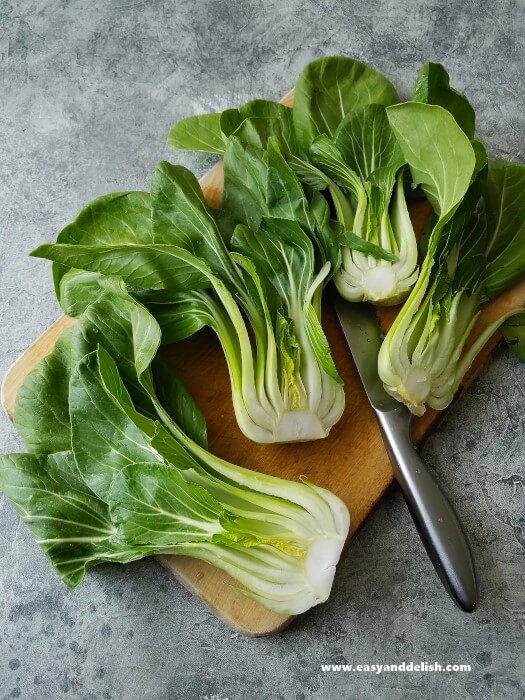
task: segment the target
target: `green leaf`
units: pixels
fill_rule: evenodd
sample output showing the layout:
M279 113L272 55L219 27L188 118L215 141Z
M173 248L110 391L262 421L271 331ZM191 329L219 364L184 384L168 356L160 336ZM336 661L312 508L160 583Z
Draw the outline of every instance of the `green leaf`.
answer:
M314 140L310 149L310 155L313 161L317 165L325 180L325 184L330 190L334 198L331 180L354 195L356 199L361 195L363 188L358 175L345 161L340 150L334 141L325 135L321 135Z
M145 555L151 548L135 548L131 550L117 541L116 535L117 529L111 521L107 505L90 490L82 480L71 451L48 455L13 454L0 456L0 488L19 514L48 558L51 564L67 585L73 587L81 582L89 568L105 561L127 562Z
M91 490L102 498L106 495L113 478L124 466L138 462L163 463L160 454L152 447L150 438L136 424L119 404L118 397L109 393L104 383L98 358L107 357L99 347L98 352L93 352L85 356L71 374L69 396L72 447L75 459L84 479ZM106 377L109 386L108 371Z
M74 267L100 273L104 275L121 277L128 284L147 289L176 289L181 291L204 288L209 285L207 278L198 268L191 264L186 264L187 256L185 251L173 245L79 245L45 244L32 251L31 256L50 259L69 267Z
M151 225L151 211L149 194L144 192L120 192L100 197L94 200L84 207L70 224L60 231L57 238L57 243L64 244L87 245L114 245L132 243L146 244L154 242ZM68 268L55 263L53 267L53 277L58 300L62 304L60 284L62 279Z
M230 109L221 114L221 127L224 138L234 136L245 145L266 149L269 139L273 138L278 144L280 149L287 153L293 153L297 150L292 111L289 107L272 101L258 99L248 102L237 110Z
M202 487L185 481L184 477L174 468L143 463L130 465L121 470L112 482L109 492L109 500L112 519L118 526L126 542L136 545L152 545L157 548L174 547L178 544L197 542L211 542L215 534L224 531L218 520L223 510L218 502Z
M475 157L475 162L476 162L472 177L472 182L485 170L488 163L488 157L486 149L484 145L479 141L475 139L471 141L471 145L474 151Z
M41 360L29 374L17 393L14 411L14 423L29 451L37 453L51 453L69 450L71 446L71 433L68 403L69 375L84 353L85 346L77 328L71 328L62 333L50 354Z
M224 186L222 198L222 207L229 212L232 225L240 223L244 224L255 230L258 228L261 218L269 214L266 199L267 172L266 153L261 149L244 145L239 139L232 137L228 141L224 157Z
M487 203L489 238L486 249L486 254L488 259L485 280L486 293L492 298L509 286L525 273L525 169L523 165L500 160L490 159L489 164L488 177L485 184L485 196Z
M256 234L245 226L237 226L232 239L232 246L254 261L261 277L270 282L285 308L298 303L303 303L312 280L314 255L312 243L297 222L289 219L265 218Z
M334 136L335 145L342 155L345 163L350 169L358 174L362 181L371 180L374 175L374 183L386 190L391 190L395 175L405 161L392 129L389 124L385 106L378 104L368 104L351 110L341 122Z
M441 64L433 63L426 63L421 67L416 80L412 97L413 101L441 106L451 114L470 140L476 156L476 164L472 178L473 182L477 174L487 165L487 155L486 150L482 143L474 139L475 129L475 113L467 98L450 86L449 74Z
M97 444L102 451L109 449L110 461L105 465L103 456L98 469L89 475L95 481L88 481L93 489L98 490L99 475L107 485L114 475L110 470L104 471L104 465L118 471L125 464L134 461L131 457L134 453L143 461L168 461L179 469L196 468L197 463L182 446L180 440L187 440L175 420L182 417L185 423L192 414L198 418L198 409L180 382L170 382L171 390L181 390L181 402L187 401L185 410L180 403L176 413L171 413L164 408L157 397L154 384L149 372L144 372L138 379L146 391L154 408L153 419L137 411L122 380L116 363L112 357L101 345L97 350L84 357L71 376L70 383L69 400L72 430L72 447L79 466L84 464L83 440L84 436L82 422L76 426L73 416L74 407L81 406L91 416L87 424L87 444L93 446ZM125 454L118 444L119 437L118 429L126 427L135 438L140 434L142 439L133 445L131 451ZM97 409L100 405L105 409L107 422L112 424L106 433L100 433L97 422ZM114 429L116 443L110 446L107 438ZM173 396L168 407L171 411L176 407L176 400ZM202 434L203 425L194 426L197 433ZM164 380L168 380L168 369L165 367ZM72 397L73 385L76 391L74 402ZM89 371L83 366L91 362ZM136 452L139 448L146 449L146 454L140 451ZM90 443L90 434L94 438ZM89 395L83 390L90 390ZM95 443L98 438L102 443Z
M197 115L180 120L171 128L166 142L177 149L198 151L216 154L224 154L227 139L233 135L245 144L265 149L270 136L276 138L281 148L289 152L297 150L291 109L279 103L267 100L257 99L245 104L237 109L228 109L220 113Z
M328 210L324 198L303 187L294 170L286 160L276 139L269 137L266 154L262 150L252 149L244 152L239 142L232 139L225 160L225 206L230 206L233 200L237 215L233 219L249 226L253 231L257 230L263 217L295 219L303 227L317 247L322 265L327 258L333 262L338 259L338 251L334 240L329 235L327 229ZM257 167L253 167L253 156Z
M331 139L323 134L314 140L310 149L310 157L315 163L317 167L295 158L290 160L290 164L298 176L307 184L317 190L323 190L327 188L331 196L337 220L341 225L348 229L353 226L355 213L353 204L341 188L351 192L359 204L366 199L366 193L357 175L346 166L341 154Z
M330 377L338 383L342 386L343 382L339 375L331 354L329 344L318 317L313 307L309 305L306 315L306 323L305 328L313 350L319 364Z
M455 271L451 291L454 294L461 290L468 294L472 294L477 290L485 272L486 262L485 256L481 254L471 255L460 260Z
M160 402L169 415L184 433L203 448L207 448L207 438L206 423L203 415L194 400L169 366L162 358L158 357L154 361L153 368L154 382L156 393Z
M486 219L481 198L480 181L471 186L453 215L443 228L435 254L435 263L431 278L435 289L432 295L432 301L435 306L434 315L447 314L451 298L438 306L440 289L447 287L447 294L451 297L461 291L471 295L476 292L483 277L486 265L485 249L487 236Z
M150 365L157 352L161 338L160 328L149 312L141 305L131 298L123 298L108 294L86 310L78 323L78 331L86 341L83 354L96 350L99 345L116 358L118 369L135 404L147 415L154 415L148 391L144 386L144 379L148 374Z
M307 230L312 230L314 224L309 209L305 193L296 175L284 158L276 141L272 138L268 141L267 158L268 167L266 193L268 212L270 217L291 219L296 221Z
M134 243L141 244L154 242L151 226L151 214L150 195L146 192L135 191L116 193L99 197L84 207L70 224L60 231L57 239L59 243L101 245L127 243Z
M175 245L185 250L208 265L212 272L225 282L228 287L240 287L241 280L213 216L204 198L200 185L192 173L184 167L162 162L157 167L152 178L152 213L155 242ZM201 283L201 288L209 285Z
M427 62L421 67L414 86L412 99L417 102L434 105L438 105L450 112L460 127L470 139L473 139L475 131L475 113L467 98L450 86L450 81L448 73L442 65L438 63Z
M167 302L163 303L152 302L148 306L155 318L161 329L163 345L171 344L192 336L204 327L210 325L213 317L211 309L214 303L209 295L200 291L178 292Z
M246 117L243 117L240 112L240 108L228 108L219 114L220 118L220 128L222 135L224 144L226 145L228 138L235 133L235 131L239 128Z
M147 415L154 416L154 409L148 392L142 384L142 374L147 374L147 368L155 355L160 341L160 329L147 310L130 298L107 294L95 304L88 307L75 326L62 333L51 353L40 361L17 392L14 415L14 422L30 452L49 453L71 449L71 433L68 403L69 379L73 370L84 355L97 349L99 344L118 358L119 370L135 404Z
M225 145L221 130L221 113L209 113L211 114L194 115L181 120L171 127L167 139L167 144L177 149L203 152L215 154L223 154Z
M326 176L324 172L311 163L296 156L288 156L287 161L302 183L318 191L324 191L330 184L330 178Z
M321 257L321 262L324 264L327 260L330 264L330 276L333 275L341 263L341 258L340 245L333 227L338 223L331 220L329 207L325 197L315 190L311 190L309 194L309 206L311 215L314 221L314 230L313 241Z
M391 253L380 246L376 245L349 231L340 230L338 236L340 243L351 250L355 250L378 259L382 259L387 261L394 262L398 260L397 256Z
M358 61L345 57L326 57L309 63L302 72L295 86L293 116L298 142L303 149L307 150L314 139L321 134L334 135L338 126L347 113L354 108L373 103L388 105L396 101L395 89L382 75Z
M108 293L120 296L129 296L123 281L120 277L103 275L101 273L75 269L70 269L61 277L59 285L59 297L62 310L68 315L78 318L90 304L95 303Z
M223 267L227 258L227 252L213 216L198 181L192 173L184 167L163 161L156 166L151 180L152 219L155 244L176 245L202 257L214 269Z
M387 108L388 119L404 156L410 167L414 183L421 185L443 224L453 213L468 189L475 166L475 154L468 138L458 125L450 113L441 107L416 103L405 103Z

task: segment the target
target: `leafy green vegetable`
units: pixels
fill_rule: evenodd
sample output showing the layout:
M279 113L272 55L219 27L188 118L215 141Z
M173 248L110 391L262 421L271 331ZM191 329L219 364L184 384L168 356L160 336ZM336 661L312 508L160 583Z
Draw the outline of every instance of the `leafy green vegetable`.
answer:
M143 557L155 550L150 547L129 547L118 539L117 529L111 521L108 506L90 490L80 476L71 451L41 455L31 454L13 454L0 456L0 488L24 521L58 573L69 586L77 586L91 567L107 561L126 562Z
M167 143L177 149L199 151L224 155L229 137L234 136L247 145L260 148L265 148L270 137L274 137L285 151L296 152L297 146L292 118L292 110L284 105L271 101L258 99L249 102L237 109L228 109L221 113L198 115L186 118L176 123L171 129L167 138Z
M293 116L298 148L286 151L288 161L303 184L315 190L328 192L341 230L337 237L342 247L342 259L333 271L335 283L340 293L350 301L369 300L381 304L394 304L405 298L417 276L417 248L414 234L404 199L403 174L404 159L387 120L385 107L396 100L395 90L383 76L359 62L346 57L327 57L307 65L295 86Z
M168 144L180 149L185 150L199 151L208 153L217 154L223 153L224 147L224 143L220 127L220 113L213 113L209 114L196 115L182 119L170 130L167 139Z
M136 243L153 243L151 228L151 211L148 193L140 192L119 192L97 198L82 209L72 222L61 231L57 238L57 243L64 244L78 244L103 245L110 241L114 244L131 242ZM60 301L60 287L62 278L68 269L54 263L53 271L56 296ZM69 272L69 284L74 283L75 272Z
M436 227L441 227L450 218L461 201L468 187L475 164L475 156L470 142L449 113L441 107L416 103L405 103L387 108L388 119L399 145L410 168L414 184L421 186L440 219Z
M507 322L505 332L520 354L519 325L515 333L508 319L519 312L510 311L489 325L465 351L465 345L478 315L480 304L497 295L525 273L525 260L521 254L525 246L525 170L523 166L502 161L489 160L487 181L480 175L464 195L475 159L472 152L469 167L452 169L456 176L455 183L423 171L417 160L420 178L431 194L439 217L430 238L429 247L418 282L387 335L379 353L379 372L387 391L407 405L414 414L421 415L427 405L439 410L445 407L452 401L461 381L484 344L499 326ZM410 134L408 118L400 125L400 134L408 139ZM450 154L459 153L452 145L452 130L450 130ZM413 150L420 154L420 144ZM467 156L465 151L462 156L463 165ZM448 153L445 149L440 149L440 155Z
M489 297L493 298L522 276L525 269L525 169L522 165L514 164L501 160L490 160L490 175L485 185L485 191L489 220L489 230L492 232L487 244L487 265L485 279L485 286Z
M385 106L377 104L367 104L350 111L340 123L332 140L325 133L314 140L310 148L310 159L329 179L326 183L345 236L341 266L334 278L335 284L340 294L350 301L369 300L376 304L389 305L397 303L406 297L417 277L417 246L404 195L403 168L405 161L388 121ZM292 163L299 173L306 167L295 159Z
M417 102L441 106L452 115L469 139L473 139L475 131L475 112L466 97L450 86L450 79L448 73L442 65L437 63L427 62L420 69L414 86L412 99Z
M69 235L70 242L41 246L32 254L54 260L66 272L60 280L59 292L69 311L81 309L121 278L136 298L148 303L161 325L165 343L185 338L207 324L215 331L221 343L230 373L233 401L239 426L248 437L260 442L304 440L324 437L341 415L344 405L344 393L319 321L320 290L331 266L323 259L320 266L311 241L297 220L328 241L317 249L338 256L338 243L329 244L328 222L318 201L312 211L298 181L284 160L275 141L271 138L264 156L265 192L256 234L246 226L236 229L227 245L193 175L183 167L161 162L153 175L150 201L152 234L125 242L126 220L121 216L116 246L109 237L94 246L89 235Z
M295 86L293 113L293 119L298 142L305 152L317 136L324 134L332 137L343 119L352 109L369 104L389 105L396 101L396 92L392 85L378 72L358 61L347 57L336 56L319 59L311 62L303 70Z
M60 576L71 587L80 583L89 568L105 561L127 562L155 553L185 554L203 559L227 571L244 586L243 592L274 611L297 614L328 598L337 562L349 527L348 513L342 502L330 493L306 483L297 484L236 467L210 454L205 448L204 421L187 393L166 367L155 359L160 331L153 317L136 300L108 291L84 311L77 324L61 337L51 354L34 370L44 388L54 385L55 393L39 394L69 437L56 452L55 424L42 419L40 401L17 398L15 424L38 452L0 456L0 488L18 511ZM131 389L140 386L147 396L147 411L132 399ZM184 425L197 424L200 445L185 432ZM107 317L118 319L117 323L101 332ZM97 336L107 347L94 343ZM26 380L35 387L34 376Z
M477 175L487 164L487 154L484 145L474 138L475 130L475 112L466 97L450 86L450 79L448 73L441 64L433 63L425 63L419 71L413 91L413 101L440 106L447 110L454 118L457 123L471 141L476 159L476 165L471 179L474 180Z
M257 232L263 218L271 217L294 220L301 226L314 245L316 260L316 269L320 270L326 262L330 263L331 273L338 267L340 260L340 246L337 230L330 219L330 214L327 202L318 191L302 184L286 160L279 144L275 138L270 137L265 149L247 145L235 137L231 137L228 142L224 160L224 179L223 206L228 213L232 230L236 224L243 224Z

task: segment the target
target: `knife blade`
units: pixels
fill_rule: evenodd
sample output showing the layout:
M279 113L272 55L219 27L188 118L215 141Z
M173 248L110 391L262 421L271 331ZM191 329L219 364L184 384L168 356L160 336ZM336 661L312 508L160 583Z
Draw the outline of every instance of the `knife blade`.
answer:
M372 307L363 303L352 303L344 301L339 295L334 295L334 306L343 332L370 403L375 410L382 411L394 410L400 406L399 402L387 393L379 376L377 360L383 337L383 333Z
M468 541L453 507L413 445L410 433L411 415L407 408L388 394L384 388L378 373L378 356L383 334L373 307L364 303L352 303L344 301L338 294L333 293L334 307L363 385L378 422L384 443L396 477L417 529L429 556L445 588L459 607L466 612L472 612L478 605L477 577L473 557Z

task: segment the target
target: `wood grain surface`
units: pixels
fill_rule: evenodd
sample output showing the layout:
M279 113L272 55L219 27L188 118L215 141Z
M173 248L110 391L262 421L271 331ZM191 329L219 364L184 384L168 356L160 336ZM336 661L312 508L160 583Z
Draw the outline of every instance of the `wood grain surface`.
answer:
M207 420L210 450L221 457L255 470L293 480L305 474L311 482L331 490L344 500L351 513L351 538L394 479L374 416L367 400L332 308L326 303L323 312L323 324L332 349L335 362L345 385L346 407L343 416L327 438L309 443L258 445L245 438L238 428L233 411L227 367L217 339L210 330L203 330L194 337L163 350L166 357L199 404ZM183 585L205 602L218 617L243 634L255 636L273 634L284 628L293 618L272 613L231 587L232 579L226 574L205 563L186 557L165 555L157 557ZM12 418L16 393L28 373L53 347L61 331L76 321L64 315L45 331L12 366L2 383L1 400L7 415ZM525 280L482 310L470 340L474 339L489 322L511 309L525 305ZM208 202L214 206L219 203L223 180L221 164L217 164L200 181ZM442 414L430 410L413 422L413 437L418 444L427 436ZM467 386L486 361L500 340L496 333L479 356L465 379L463 387ZM411 204L410 209L415 229L420 231L429 215L428 204L420 201ZM387 329L395 315L396 309L379 309L381 324ZM292 92L283 99L284 104L292 104Z

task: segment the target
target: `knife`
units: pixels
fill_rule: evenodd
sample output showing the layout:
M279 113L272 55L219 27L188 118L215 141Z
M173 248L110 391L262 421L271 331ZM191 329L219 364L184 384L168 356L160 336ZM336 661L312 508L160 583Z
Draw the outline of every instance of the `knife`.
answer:
M376 314L370 305L363 303L348 303L334 293L334 306L357 369L378 422L384 443L397 479L417 529L429 556L446 590L463 611L472 612L478 604L477 581L473 557L467 540L454 509L416 450L411 440L410 429L412 415L406 407L388 394L384 388L378 373L377 359L382 340L382 333Z

